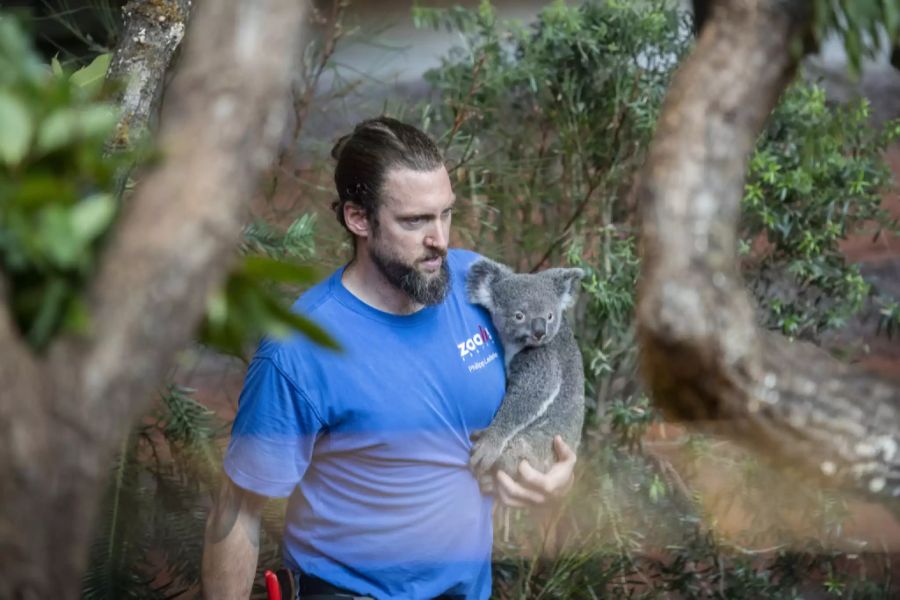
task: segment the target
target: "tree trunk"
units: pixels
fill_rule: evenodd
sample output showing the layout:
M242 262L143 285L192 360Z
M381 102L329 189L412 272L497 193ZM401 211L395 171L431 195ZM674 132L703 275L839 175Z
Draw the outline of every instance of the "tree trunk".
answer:
M4 304L0 304L0 391L0 573L0 598L77 598L98 504L113 452L137 416L147 408L175 352L191 341L209 294L226 276L239 236L244 207L263 169L270 163L285 125L289 106L289 83L299 49L303 4L292 0L211 0L201 4L191 26L180 69L166 98L159 141L163 161L146 176L124 209L89 290L88 305L91 327L89 335L57 339L43 358L32 354L17 332ZM0 281L0 300L6 297Z
M752 306L737 268L737 226L748 161L764 122L796 70L800 41L810 25L810 3L800 0L731 0L717 3L691 55L677 72L667 96L640 184L643 261L637 313L643 376L657 403L670 415L685 420L712 421L765 454L836 484L850 485L885 500L900 496L900 395L894 387L848 368L814 347L757 329Z

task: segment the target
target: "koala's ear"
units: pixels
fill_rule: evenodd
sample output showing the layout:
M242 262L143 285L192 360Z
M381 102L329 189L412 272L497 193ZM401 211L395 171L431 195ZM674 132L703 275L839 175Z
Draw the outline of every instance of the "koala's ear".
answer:
M473 263L469 269L466 282L468 298L471 303L483 306L489 310L493 310L492 285L513 272L505 265L483 258Z
M580 268L552 268L544 272L551 277L560 296L561 307L564 311L575 303L575 297L582 279L585 275L585 271Z

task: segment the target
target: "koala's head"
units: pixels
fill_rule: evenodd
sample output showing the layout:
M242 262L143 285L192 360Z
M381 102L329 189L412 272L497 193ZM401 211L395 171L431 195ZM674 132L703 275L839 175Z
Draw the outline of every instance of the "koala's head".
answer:
M564 310L573 304L578 286L585 272L578 268L552 268L536 274L517 274L504 265L482 258L471 266L467 279L467 289L469 300L473 303L483 306L490 311L495 326L504 343L520 346L536 346L549 343L559 330Z

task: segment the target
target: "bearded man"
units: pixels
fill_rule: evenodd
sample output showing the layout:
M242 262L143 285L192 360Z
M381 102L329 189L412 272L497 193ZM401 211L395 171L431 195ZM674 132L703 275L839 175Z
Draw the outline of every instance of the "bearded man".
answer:
M385 116L363 122L334 146L337 218L353 237L355 255L347 265L301 296L293 309L325 327L343 349L340 353L322 349L301 336L262 342L248 370L224 465L227 478L209 517L203 559L203 591L209 599L248 598L257 564L260 512L267 497L289 497L284 534L284 561L296 576L300 598L488 598L491 591L492 497L483 495L468 468L471 432L488 426L505 392L502 351L487 312L466 301L465 276L477 253L447 248L455 195L435 142L418 129ZM557 440L558 462L545 474L522 462L517 480L498 472L495 488L501 501L510 506L537 506L557 498L570 488L575 460L573 451Z

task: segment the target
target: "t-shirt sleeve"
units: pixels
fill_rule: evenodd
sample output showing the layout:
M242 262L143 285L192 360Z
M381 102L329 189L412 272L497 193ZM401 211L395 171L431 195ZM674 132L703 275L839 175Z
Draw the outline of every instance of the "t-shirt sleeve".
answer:
M238 486L267 497L288 497L302 477L311 459L316 437L323 428L323 421L301 389L289 379L270 357L257 356L250 364L239 400L238 408L224 462L225 472Z

